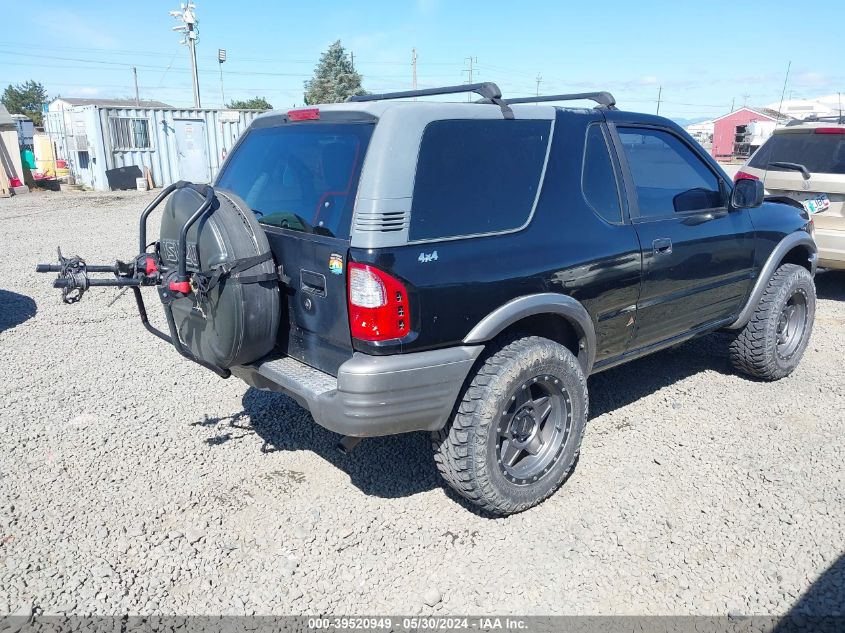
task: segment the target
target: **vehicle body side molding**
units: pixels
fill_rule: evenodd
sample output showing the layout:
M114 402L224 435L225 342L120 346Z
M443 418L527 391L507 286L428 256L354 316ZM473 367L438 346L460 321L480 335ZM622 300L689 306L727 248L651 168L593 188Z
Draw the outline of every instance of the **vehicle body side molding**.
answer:
M727 329L739 329L745 326L752 317L769 281L783 259L791 250L797 247L805 247L810 253L808 260L812 274L815 274L817 255L817 247L812 237L806 231L800 230L787 235L777 244L768 257L759 274L749 297L745 305L737 318Z
M596 340L595 327L591 317L582 304L572 297L556 293L539 293L516 298L501 306L482 319L463 339L463 343L467 345L478 344L491 340L511 325L524 318L544 314L551 314L563 317L573 326L578 337L579 350L577 355L586 376L590 374L594 363L596 351Z

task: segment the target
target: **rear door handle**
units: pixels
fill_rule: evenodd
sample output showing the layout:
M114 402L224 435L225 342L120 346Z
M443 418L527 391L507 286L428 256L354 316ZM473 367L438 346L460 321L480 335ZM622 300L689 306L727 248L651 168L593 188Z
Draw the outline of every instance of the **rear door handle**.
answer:
M670 238L658 238L653 241L653 252L655 255L660 254L672 254L672 242Z
M326 279L324 275L319 273L303 269L300 271L301 279L301 290L317 296L326 296Z

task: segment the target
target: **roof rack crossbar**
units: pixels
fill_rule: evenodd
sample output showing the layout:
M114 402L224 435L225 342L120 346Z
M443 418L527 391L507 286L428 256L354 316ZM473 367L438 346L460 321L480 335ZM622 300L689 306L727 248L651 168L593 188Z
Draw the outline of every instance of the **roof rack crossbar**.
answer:
M507 104L533 103L540 102L562 101L583 100L591 100L608 109L615 109L616 101L612 94L606 91L593 92L577 93L553 95L544 95L506 99Z
M484 82L482 83L466 84L424 89L376 94L354 95L347 98L346 102L364 102L410 98L428 96L455 94L471 92L476 93L483 97L485 101L499 105L505 118L513 118L513 113L502 98L501 90L494 82Z

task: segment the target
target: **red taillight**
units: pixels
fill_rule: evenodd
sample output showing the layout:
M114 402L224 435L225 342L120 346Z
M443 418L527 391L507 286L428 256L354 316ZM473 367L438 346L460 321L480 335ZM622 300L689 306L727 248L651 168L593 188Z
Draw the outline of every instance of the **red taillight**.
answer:
M303 108L301 109L294 109L287 112L289 121L320 120L320 112L318 108Z
M735 174L734 178L734 182L743 179L758 180L760 179L756 176L747 172L740 170Z
M814 130L814 134L845 134L845 127L819 127Z
M351 262L348 267L348 304L351 334L353 338L369 341L380 341L405 337L410 332L410 316L407 291L404 285L394 277L375 267Z

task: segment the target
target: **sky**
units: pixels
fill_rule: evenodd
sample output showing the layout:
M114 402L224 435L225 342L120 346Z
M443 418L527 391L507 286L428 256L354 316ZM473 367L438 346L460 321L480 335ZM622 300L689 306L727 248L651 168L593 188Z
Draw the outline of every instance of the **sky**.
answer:
M354 54L355 68L364 76L364 87L371 92L411 88L411 49L416 47L418 87L458 84L468 80L469 57L473 58L473 81L496 81L506 96L534 95L538 87L545 94L602 90L613 92L621 108L654 113L661 90L660 114L679 119L709 118L729 112L732 105L763 105L779 101L790 61L786 98L814 97L845 91L845 53L831 45L830 33L804 16L796 22L796 12L838 16L842 0L817 0L809 10L781 0L734 2L660 2L645 0L483 2L478 0L308 1L198 0L196 12L200 21L197 53L203 107L220 107L222 100L217 49L227 49L227 61L222 65L225 100L263 96L278 109L302 104L303 81L309 78L321 53L337 38ZM63 1L39 0L36 11L15 11L14 31L7 21L0 39L0 87L33 79L44 84L50 96L133 97L132 65L137 67L141 97L180 106L192 104L189 52L171 28L177 24L168 11L178 9L178 0L144 0L140 2ZM1 7L20 0L0 0Z

